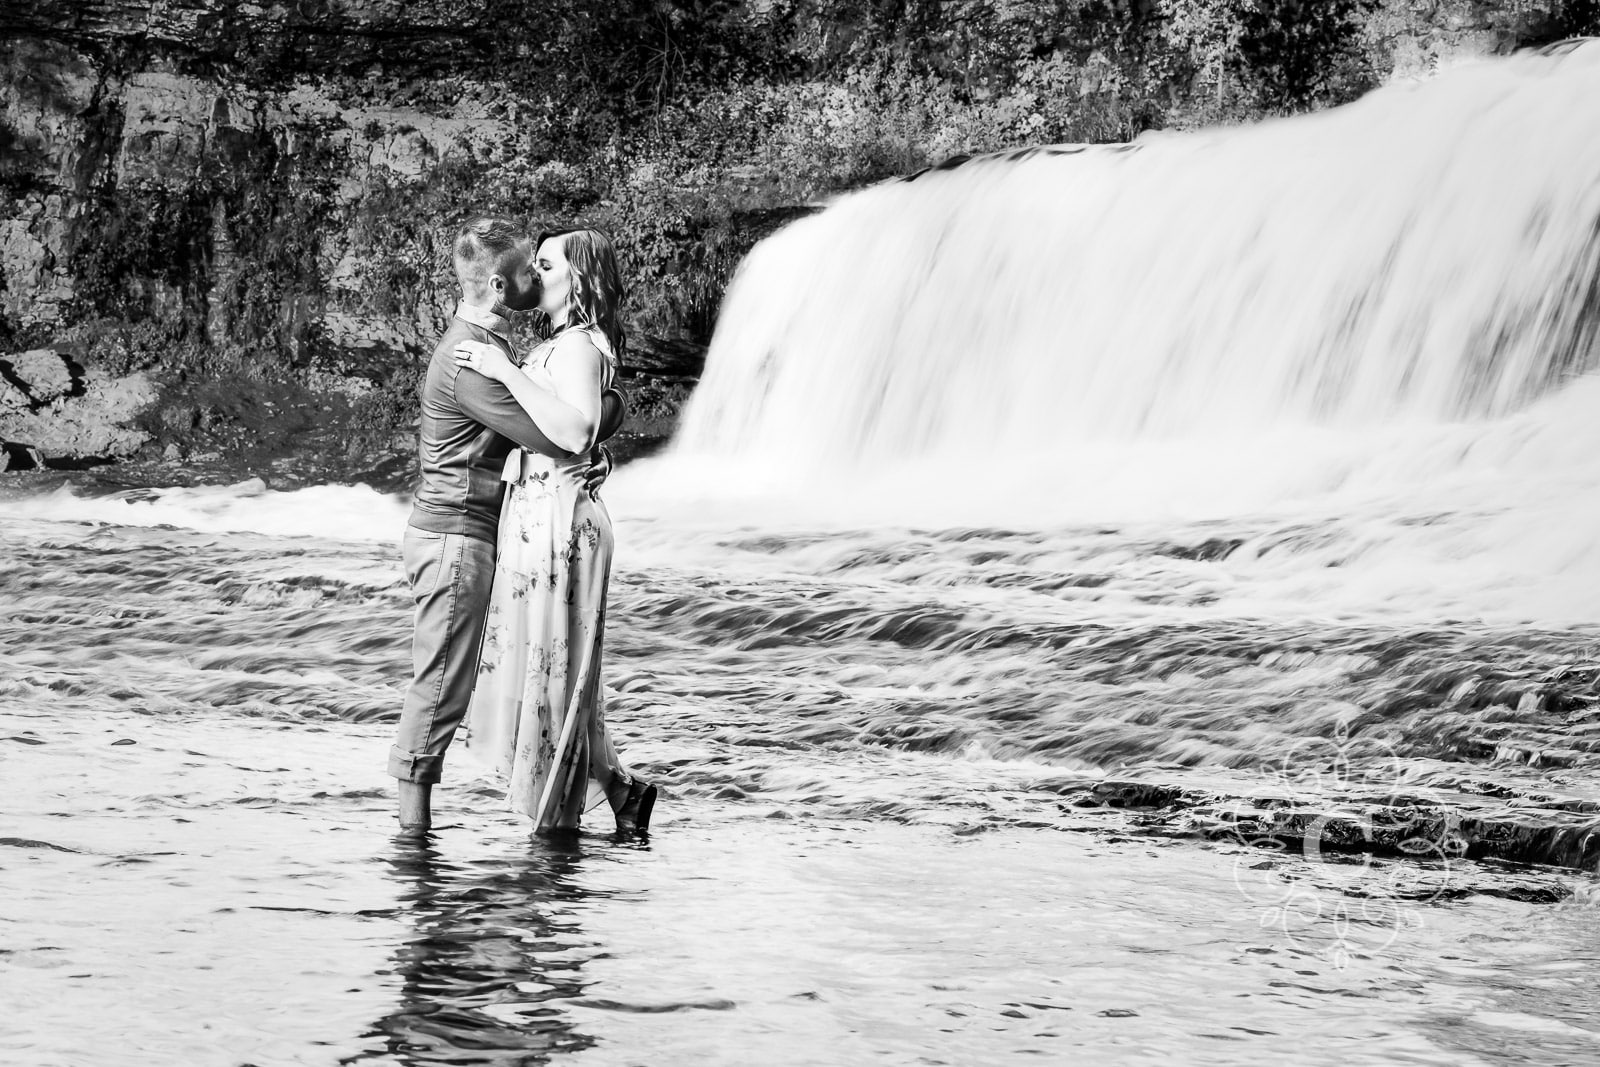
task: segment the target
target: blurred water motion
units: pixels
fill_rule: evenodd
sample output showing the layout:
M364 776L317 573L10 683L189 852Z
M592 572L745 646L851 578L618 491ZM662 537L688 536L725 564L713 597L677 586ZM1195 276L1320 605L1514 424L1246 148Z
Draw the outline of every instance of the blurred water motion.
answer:
M966 461L1008 448L1059 454L1085 443L1183 439L1197 445L1316 424L1356 434L1392 423L1487 419L1511 412L1594 364L1600 241L1600 47L1591 43L1555 57L1534 55L1458 67L1423 85L1389 87L1343 109L1246 127L1150 137L1131 146L1063 146L1000 154L851 194L761 243L734 282L680 442L682 451L829 466L868 463L884 454Z
M1457 67L1422 85L1387 87L1344 109L1244 128L1152 137L1135 145L1050 148L984 158L852 194L758 245L731 286L706 368L673 457L636 470L625 487L671 509L682 496L728 499L727 515L750 514L751 488L816 521L1008 528L1270 516L1338 524L1296 544L1273 538L1274 562L1317 603L1354 598L1452 614L1507 610L1525 619L1600 621L1600 565L1600 385L1594 376L1600 301L1600 44Z
M261 484L11 497L0 520L0 726L3 1060L21 1063L994 1063L1031 1053L1104 1062L1550 1062L1594 1059L1600 1026L1587 986L1596 959L1600 717L1600 380L1593 376L1600 137L1600 49L1473 66L1312 119L1099 150L986 160L862 192L760 247L736 287L679 452L622 470L606 489L620 543L608 633L608 714L626 752L666 787L655 842L530 842L493 784L451 765L442 832L422 847L391 844L391 785L380 770L406 671L409 602L395 557L405 504L359 486L276 492Z
M8 803L0 866L7 929L0 980L9 1010L0 1053L15 1064L648 1064L1000 1062L1027 1055L1092 1057L1096 1062L1349 1063L1352 1048L1375 1060L1444 1064L1590 1058L1596 1040L1589 984L1600 927L1593 906L1517 900L1515 876L1464 863L1458 893L1432 904L1350 896L1385 884L1387 871L1131 836L1109 824L1097 833L1053 833L1019 824L951 835L952 787L924 825L787 808L673 789L654 842L622 845L599 833L564 842L529 841L519 816L496 812L497 791L481 779L454 776L439 833L427 844L390 843L390 797L371 756L388 734L378 727L107 710L96 698L78 701L67 724L58 701L17 704L4 710ZM789 751L792 785L849 760ZM938 762L913 760L904 775L938 776Z

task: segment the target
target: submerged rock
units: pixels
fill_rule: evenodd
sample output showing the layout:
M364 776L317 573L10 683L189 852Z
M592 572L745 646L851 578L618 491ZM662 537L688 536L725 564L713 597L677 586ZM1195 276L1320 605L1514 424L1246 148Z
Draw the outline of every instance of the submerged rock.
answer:
M1238 792L1142 779L1108 779L1083 788L1066 801L1072 807L1111 807L1140 811L1142 833L1229 841L1275 852L1290 850L1314 859L1330 854L1363 854L1447 863L1457 859L1508 861L1592 871L1600 869L1600 819L1586 801L1518 791L1499 799L1444 789L1420 790L1413 794L1375 794L1366 789L1261 790Z

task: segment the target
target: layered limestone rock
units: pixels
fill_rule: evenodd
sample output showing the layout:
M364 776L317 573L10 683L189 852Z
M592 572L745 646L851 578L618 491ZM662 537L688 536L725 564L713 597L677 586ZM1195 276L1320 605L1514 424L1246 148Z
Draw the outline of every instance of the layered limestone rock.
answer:
M363 385L385 382L430 348L449 316L453 296L437 232L452 221L408 209L408 202L442 164L492 160L515 140L500 91L480 77L493 39L486 5L344 0L291 5L237 4L224 0L71 3L19 0L0 10L0 343L56 345L85 364L76 393L48 400L0 382L0 437L52 459L113 458L135 452L149 434L114 423L153 401L154 382L175 391L212 371L200 344L268 369L350 375ZM30 456L12 447L13 466ZM152 422L162 436L173 419Z
M210 231L189 235L204 263L147 263L141 290L126 295L158 308L184 299L174 282L203 281L212 319L225 314L224 290L252 265L239 259L229 196L256 184L304 184L297 194L317 201L327 216L313 233L280 236L311 239L306 270L333 318L332 337L364 348L374 341L411 345L438 324L434 309L410 322L360 314L360 260L367 252L352 216L371 190L419 183L443 160L486 158L513 137L508 123L490 113L495 93L483 85L459 79L456 103L444 114L414 108L338 101L328 87L303 80L270 91L161 69L114 76L85 53L55 42L23 41L0 50L0 127L8 144L0 175L12 195L0 223L0 309L14 329L68 324L85 270L80 258L108 242L96 226L116 204L165 192L211 202L191 205ZM212 322L214 335L229 332L221 322Z

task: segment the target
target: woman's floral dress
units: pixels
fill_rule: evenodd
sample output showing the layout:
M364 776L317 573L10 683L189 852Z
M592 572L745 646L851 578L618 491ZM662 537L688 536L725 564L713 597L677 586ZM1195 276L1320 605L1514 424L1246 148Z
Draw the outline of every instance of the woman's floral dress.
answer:
M525 450L514 450L508 458L505 477L510 483L501 513L497 560L477 678L468 713L465 744L472 753L509 781L508 805L535 820L537 830L576 829L582 811L604 798L615 808L625 799L630 778L605 724L600 673L608 584L614 544L611 521L604 505L584 488L588 457L558 460ZM588 334L605 357L604 387L615 377L615 360L601 331L590 329ZM544 365L555 345L549 342L530 353L526 365ZM570 734L563 757L556 763L563 732Z

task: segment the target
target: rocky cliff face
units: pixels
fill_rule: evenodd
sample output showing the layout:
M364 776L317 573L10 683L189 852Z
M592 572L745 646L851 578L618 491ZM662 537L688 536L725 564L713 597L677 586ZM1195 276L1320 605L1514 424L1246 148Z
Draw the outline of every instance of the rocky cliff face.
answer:
M132 455L153 444L177 454L223 445L207 432L237 420L227 401L303 411L300 430L338 421L359 439L365 429L394 430L369 398L410 371L448 319L453 298L441 238L452 219L425 217L443 205L428 183L443 168L472 168L518 144L511 106L492 77L498 39L492 4L374 0L254 4L222 0L112 0L78 3L15 0L0 12L0 352L33 344L45 349L1 365L0 433L16 466L39 456L81 462ZM142 404L149 418L115 433L68 432L54 423L135 414ZM29 370L48 360L78 369L65 388L37 392ZM358 441L368 452L406 443ZM231 380L235 396L214 395Z
M350 240L351 207L373 188L413 184L442 158L475 153L508 137L493 87L472 78L472 57L482 57L493 34L483 25L450 17L460 5L390 2L259 5L216 0L66 4L26 0L0 15L0 144L5 148L0 178L14 200L3 227L4 313L13 328L60 325L96 299L203 313L218 336L241 289L267 280L242 278L243 224L266 223L287 238L303 222L302 245L274 251L298 258L303 281L325 280L346 289L359 274L357 242ZM134 257L152 276L132 292L83 292L113 273L94 256ZM299 338L305 334L312 309L288 279L275 314ZM182 292L193 266L206 267L204 290ZM162 222L201 226L200 232L162 231ZM420 78L433 91L421 94L409 87Z
M0 8L0 433L8 465L87 465L110 459L260 465L313 456L312 476L407 470L416 365L446 323L454 297L445 244L451 224L474 210L509 210L532 219L615 218L625 229L635 280L657 309L633 325L678 341L634 346L635 430L663 436L692 383L721 284L750 241L793 214L786 205L927 162L931 153L987 149L1020 138L1126 137L1174 101L1249 97L1207 77L1262 77L1243 116L1259 112L1262 86L1288 84L1265 23L1257 52L1229 50L1236 35L1173 36L1240 6L1217 0L1141 0L1135 4L1073 5L1046 0L888 5L790 0L695 5L662 0L261 0L10 0ZM1370 37L1381 67L1426 66L1456 48L1503 50L1525 31L1476 0L1342 2L1292 6L1302 35L1322 33L1354 93L1374 67L1356 46ZM1591 0L1529 0L1515 8L1575 10ZM1137 107L1107 96L1106 85L1143 86ZM970 45L983 18L988 51ZM1058 100L1036 88L1059 83Z

